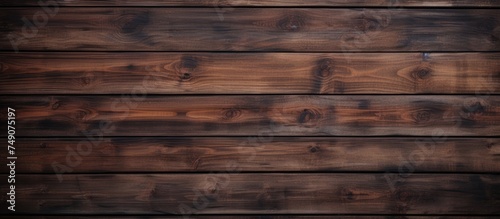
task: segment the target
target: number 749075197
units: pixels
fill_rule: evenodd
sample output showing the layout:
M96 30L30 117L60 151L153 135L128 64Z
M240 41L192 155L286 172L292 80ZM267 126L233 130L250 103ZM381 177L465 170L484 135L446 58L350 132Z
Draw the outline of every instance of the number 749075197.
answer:
M14 145L15 141L15 121L16 117L15 113L15 109L9 107L8 110L8 138L8 150L10 155L14 155L15 153L15 149Z

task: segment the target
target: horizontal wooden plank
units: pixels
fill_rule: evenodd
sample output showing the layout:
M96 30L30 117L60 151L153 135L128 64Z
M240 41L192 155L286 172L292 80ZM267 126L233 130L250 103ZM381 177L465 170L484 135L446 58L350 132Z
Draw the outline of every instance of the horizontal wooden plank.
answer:
M215 215L217 216L209 215L191 215L186 218L207 219L217 219L221 218L224 219L228 218L255 219L325 219L329 218L364 219L391 219L398 218L398 216L389 215L385 216L375 215L359 215L355 216L347 215L306 215L308 216L301 215L273 215L268 214L264 215ZM114 216L108 216L82 215L76 216L72 215L71 218L78 219L87 219L91 218L96 219L113 219L117 218L122 219L162 219L179 218L183 216L168 216L148 215L147 217L143 216L126 215ZM405 214L404 218L407 219L471 219L491 219L495 216L449 216L450 215L442 216L406 216ZM17 219L26 219L30 218L45 219L50 219L67 218L67 216L60 215L50 216L43 216L39 215L33 216L21 216L12 215L8 216L0 216L0 218Z
M0 94L116 94L131 93L139 89L150 94L342 94L419 94L423 93L448 94L474 94L478 93L491 94L500 94L500 53L342 53L184 53L19 53L0 53Z
M267 134L276 136L305 135L325 136L346 135L350 136L403 135L428 136L434 135L455 136L496 136L500 131L500 96L407 96L403 95L363 96L356 95L342 96L301 96L297 95L281 96L270 95L260 96L251 95L241 96L145 96L140 93L118 96L41 96L1 97L0 106L4 109L10 107L16 109L16 136L83 136L87 135L116 136L231 136ZM1 112L0 117L6 123L7 115L6 110ZM6 136L6 132L0 134Z
M126 6L187 6L214 7L251 6L298 6L302 7L313 6L336 7L342 6L343 7L413 7L481 7L500 6L500 1L496 0L484 0L480 1L468 0L429 0L425 1L419 0L395 0L391 1L387 0L310 0L306 1L300 0L78 0L76 1L55 1L54 5L61 6L111 6L115 7ZM0 2L0 6L39 6L38 0L5 0Z
M332 213L388 214L500 214L498 207L500 195L500 175L462 175L414 174L405 178L390 178L383 174L238 174L214 173L212 174L134 174L64 175L61 183L55 175L16 175L16 201L20 202L16 207L16 213L47 214L184 214L191 212L202 214L326 214ZM4 192L2 203L6 203L6 196ZM7 209L2 207L1 212L5 213Z
M493 9L403 9L399 10L377 9L334 9L312 8L305 9L287 8L237 8L233 10L221 12L214 8L58 8L56 13L37 7L33 8L0 8L0 50L10 51L17 50L110 51L335 51L343 52L352 51L500 51L500 13Z
M197 172L226 171L229 165L235 165L241 171L263 172L274 171L368 171L404 173L412 172L500 172L500 140L495 138L376 138L318 138L296 137L244 137L209 138L84 138L66 139L20 138L15 141L17 160L16 173L58 173L62 171L71 173L120 172ZM1 150L0 157L8 157L7 150ZM0 170L5 173L9 172L9 168L5 166ZM67 168L62 170L59 166Z

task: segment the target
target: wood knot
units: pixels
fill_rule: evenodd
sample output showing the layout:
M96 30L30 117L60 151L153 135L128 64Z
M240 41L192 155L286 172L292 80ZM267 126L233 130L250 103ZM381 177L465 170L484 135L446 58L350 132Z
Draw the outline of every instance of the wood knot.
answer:
M120 32L127 35L139 35L145 27L149 24L150 18L150 16L148 12L143 12L139 13L133 13L123 14L120 16L115 20L115 24L119 26L120 28Z
M53 103L51 107L53 111L54 110L57 110L60 106L60 102L58 101L54 103Z
M383 28L387 27L390 22L390 16L387 16L371 15L370 11L362 14L360 18L359 17L358 22L355 26L356 29L362 32L377 31Z
M307 147L309 148L309 152L314 153L319 152L320 150L320 146L318 145L315 145Z
M326 78L332 76L334 73L334 63L333 59L328 58L324 58L317 61L317 64L313 74L320 78Z
M189 81L192 77L191 73L183 73L180 77L181 80L184 81Z
M340 193L341 200L346 201L351 201L356 200L356 196L352 190L347 188L342 188L339 193Z
M209 194L217 194L219 190L218 185L216 184L211 186L210 186L205 189L205 191Z
M486 109L486 107L478 101L471 104L464 106L462 109L464 112L473 114L474 115L481 115L485 113Z
M399 189L394 192L394 193L396 201L401 202L408 204L410 204L416 201L420 198L418 193L408 189Z
M81 109L77 110L75 114L75 118L78 120L85 120L89 114L90 114L92 113L88 110Z
M414 121L417 123L425 123L430 121L432 116L432 112L429 110L418 110L412 114L413 116Z
M472 121L477 117L483 115L488 111L487 108L487 102L482 99L481 99L474 98L469 100L469 99L465 101L461 109L460 115L461 113L462 118Z
M126 69L130 71L137 69L136 68L136 66L132 64L130 64L126 66Z
M489 150L490 149L496 144L493 142L489 142L491 143L487 143L486 146Z
M230 109L224 109L222 112L222 118L225 120L229 120L234 119L240 117L242 113L241 110L232 108Z
M197 58L190 56L183 56L178 67L178 72L180 72L180 76L181 81L188 81L192 79L193 77L193 72L195 71L199 64L199 62Z
M418 193L417 193L410 190L404 190L398 189L394 194L394 199L396 203L396 210L400 213L406 213L411 207L416 201L417 203L419 198Z
M410 192L404 191L397 191L396 193L396 197L398 201L405 202L406 202L411 199L411 195Z
M293 32L300 31L303 27L305 24L305 18L303 15L297 14L291 14L293 15L288 15L281 19L276 23L277 28L286 31Z
M431 77L432 75L432 70L430 68L426 67L418 67L412 71L411 72L411 77L416 80L425 80Z
M82 78L82 85L86 86L90 84L91 84L95 77L96 76L92 73L88 73L83 77Z
M318 111L310 109L304 109L299 115L298 119L298 123L303 124L311 123L312 122L317 120L321 118L321 114Z
M42 143L38 146L41 148L46 148L47 146L47 144L46 143Z

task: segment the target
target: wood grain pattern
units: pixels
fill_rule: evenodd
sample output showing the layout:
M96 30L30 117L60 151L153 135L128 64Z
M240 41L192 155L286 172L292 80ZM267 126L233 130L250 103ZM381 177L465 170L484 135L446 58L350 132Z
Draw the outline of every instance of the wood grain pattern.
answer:
M301 0L80 0L76 1L57 1L57 6L111 6L115 7L126 6L192 6L215 7L248 6L285 6L304 7L313 6L336 7L398 7L463 7L496 7L500 6L500 1L496 0L424 0L362 0L309 0L305 1ZM39 6L38 0L5 0L0 2L0 6Z
M458 10L432 9L423 10L415 9L388 10L384 9L260 8L236 8L223 14L223 18L214 8L60 8L55 16L48 15L40 8L1 8L0 13L0 50L10 51L14 49L25 50L102 51L323 51L327 52L334 51L344 52L351 51L500 51L500 13L492 9L462 9ZM35 14L36 24L30 23Z
M15 139L16 155L16 217L7 208L9 183L5 180L0 180L0 218L182 218L227 219L231 218L362 219L500 218L500 0L121 0L0 0L0 110L0 123L5 124L7 107L16 109ZM15 171L3 163L0 173L4 175ZM8 157L8 150L0 150L0 157Z
M343 53L319 53L186 53L24 53L20 54L0 53L0 94L117 94L130 93L139 90L152 94L427 94L431 93L440 94L496 94L500 93L500 53Z
M304 216L292 215L237 215L219 215L215 216L211 215L191 215L187 218L212 219L218 219L220 218L224 219L228 218L229 219L237 217L243 219L326 219L330 218L351 219L394 219L403 216L385 216L363 215L358 216L342 215L308 215ZM113 216L88 216L80 215L78 216L71 216L71 218L80 219L86 219L90 218L97 219L117 219L115 218L124 219L163 219L178 218L181 216L172 216L164 215L160 216L156 215L140 216L129 215ZM406 215L402 218L409 219L477 219L490 219L495 217L493 216L448 216L408 216ZM21 219L34 218L31 216L20 216L13 215L9 216L0 216L0 218L15 219ZM36 219L52 219L67 218L67 216L38 216L37 214Z
M448 136L496 136L500 131L500 97L496 96L366 96L300 96L296 95L282 96L235 96L146 96L138 93L134 95L110 96L43 96L3 97L0 101L0 106L5 109L9 107L16 109L18 136L84 136L90 133L106 136L212 136L257 135L261 133L268 133L276 136L305 135L327 136L340 135L358 136L393 135L417 135L429 136L438 134ZM3 111L0 117L4 122L8 116Z
M271 171L295 171L299 172L320 171L370 171L403 173L414 172L500 172L500 140L489 138L447 138L443 137L413 138L321 138L260 136L244 138L240 137L212 138L102 138L46 139L40 138L20 139L16 141L19 166L15 167L17 173L57 173L62 172L79 173L112 172L116 173L127 172L200 172L225 171L232 165L237 167L238 171L266 172ZM2 150L0 154L3 158L8 156L6 150ZM9 170L6 166L0 170L6 174ZM67 167L72 170L63 170L56 165ZM70 162L77 159L81 160L76 163Z
M356 212L362 214L500 214L498 207L500 196L500 176L496 175L455 174L440 175L414 174L407 178L393 179L398 180L392 192L384 174L236 174L214 173L212 174L136 174L64 175L64 180L60 183L55 175L20 175L16 184L18 200L23 200L23 204L17 207L16 213L61 214L175 214L188 213L187 209L194 209L195 214L285 214L324 213L328 214ZM2 195L4 204L6 194Z

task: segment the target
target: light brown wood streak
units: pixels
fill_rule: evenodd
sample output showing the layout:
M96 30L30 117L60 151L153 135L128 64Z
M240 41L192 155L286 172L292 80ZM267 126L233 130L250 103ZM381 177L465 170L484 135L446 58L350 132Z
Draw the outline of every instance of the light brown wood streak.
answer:
M236 8L225 13L223 20L214 8L60 8L56 16L49 17L45 25L39 25L28 30L22 18L31 19L42 8L21 8L9 9L1 8L0 13L0 50L13 51L13 42L19 50L108 51L321 51L329 52L374 51L500 51L500 15L497 10L483 9L425 9L410 9L392 10L382 9L262 8Z
M11 107L17 110L17 136L84 136L88 133L95 133L105 136L198 136L257 135L262 132L271 132L276 136L306 135L324 136L347 135L351 136L404 135L427 136L435 135L454 136L496 136L500 131L499 121L500 101L499 96L403 96L362 96L358 95L342 96L300 96L296 95L280 96L271 95L265 96L157 96L124 95L120 96L68 96L4 97L0 102L0 106L4 108ZM6 114L0 114L1 121L6 121Z
M20 175L17 182L19 200L23 200L23 204L18 206L16 213L60 214L92 214L96 212L103 214L181 214L179 206L196 208L194 212L202 214L288 214L321 213L325 214L357 212L359 214L499 214L498 206L500 194L500 179L498 175L454 174L442 175L413 174L399 180L392 192L383 174L236 174L214 173L212 174L138 174L64 175L61 183L55 175ZM7 209L1 209L3 214Z
M500 53L383 53L328 53L320 54L302 53L298 54L282 53L259 53L255 54L241 53L95 53L24 53L20 54L0 53L0 94L119 94L137 92L144 92L150 94L337 94L427 94L431 93L446 94L498 94L500 90Z
M500 143L498 139L486 138L441 138L437 137L419 138L336 138L274 137L266 135L258 137L212 137L208 138L198 137L174 138L104 138L46 139L40 138L20 139L16 141L19 166L15 167L18 173L57 173L52 164L57 163L68 166L67 160L78 154L81 159L80 164L72 167L71 173L115 172L197 172L226 171L229 164L235 164L239 171L265 172L272 171L295 171L299 172L320 171L351 171L408 172L410 167L413 172L500 172ZM7 150L1 150L0 156L7 157ZM5 167L1 170L7 174L9 168Z

